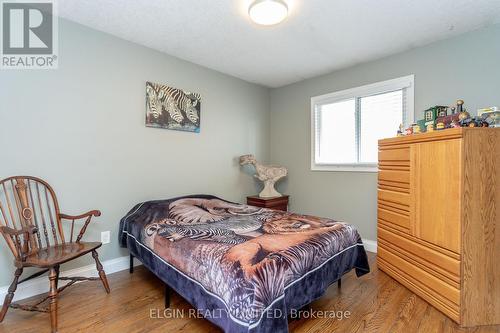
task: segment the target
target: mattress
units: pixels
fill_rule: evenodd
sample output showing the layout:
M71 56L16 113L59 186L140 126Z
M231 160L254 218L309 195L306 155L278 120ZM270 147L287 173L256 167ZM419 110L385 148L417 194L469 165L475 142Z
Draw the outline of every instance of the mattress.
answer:
M360 235L352 225L326 218L280 211L234 203L209 195L193 195L165 200L150 201L138 204L121 220L119 235L121 246L126 248L150 270L184 298L206 318L227 332L288 332L287 318L291 311L299 309L322 296L328 287L346 273L354 268L358 277L370 271Z

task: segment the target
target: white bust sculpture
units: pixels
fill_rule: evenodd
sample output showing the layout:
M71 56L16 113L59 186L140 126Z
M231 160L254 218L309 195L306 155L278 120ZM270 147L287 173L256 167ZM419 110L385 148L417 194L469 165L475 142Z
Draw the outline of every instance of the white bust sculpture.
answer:
M283 195L275 190L274 185L278 180L286 176L287 176L287 170L285 167L273 166L266 166L258 163L253 155L244 155L240 157L240 165L244 165L251 164L255 167L257 174L253 176L265 183L264 184L264 189L259 193L259 197L266 198L275 197L279 197Z

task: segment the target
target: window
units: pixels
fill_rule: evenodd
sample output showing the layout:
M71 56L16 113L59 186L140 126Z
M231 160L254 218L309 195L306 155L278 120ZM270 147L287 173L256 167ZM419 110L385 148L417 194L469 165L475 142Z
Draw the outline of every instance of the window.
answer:
M413 101L414 75L386 81L315 97L311 99L312 144L311 159L311 170L341 171L364 171L373 172L377 171L378 149L378 140L384 138L395 136L397 130L401 124L408 125L413 122Z

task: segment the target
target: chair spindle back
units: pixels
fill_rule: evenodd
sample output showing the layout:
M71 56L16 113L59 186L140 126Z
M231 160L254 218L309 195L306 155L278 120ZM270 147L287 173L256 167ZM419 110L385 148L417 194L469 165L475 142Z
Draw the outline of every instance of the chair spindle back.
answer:
M0 181L0 228L2 228L2 233L10 249L18 260L21 260L28 255L35 253L41 248L65 243L64 235L61 224L60 213L56 196L51 186L44 181L38 178L29 176L13 176Z

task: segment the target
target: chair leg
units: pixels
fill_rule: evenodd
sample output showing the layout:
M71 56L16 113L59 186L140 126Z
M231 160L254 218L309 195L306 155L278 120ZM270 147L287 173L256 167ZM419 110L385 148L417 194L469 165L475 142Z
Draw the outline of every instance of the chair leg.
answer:
M110 289L105 272L104 273L103 267L100 261L99 260L97 251L93 250L95 251L92 251L92 257L94 258L99 275L100 278L106 291L109 295L110 292Z
M0 323L4 321L3 320L6 314L14 296L14 294L17 288L19 278L24 270L21 268L17 268L15 272L15 276L13 281L8 290L8 292L6 296L5 297L3 305L0 314Z
M49 271L50 290L49 293L50 304L49 304L51 324L51 333L57 333L58 322L57 311L57 299L58 295L57 280L57 271L55 267L51 267Z
M58 265L54 267L54 268L56 272L56 288L58 288L59 279L60 273L60 266Z

